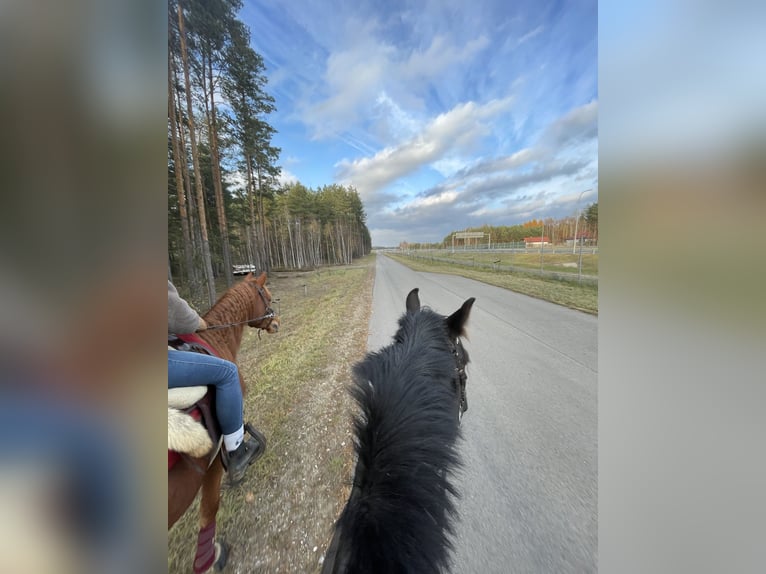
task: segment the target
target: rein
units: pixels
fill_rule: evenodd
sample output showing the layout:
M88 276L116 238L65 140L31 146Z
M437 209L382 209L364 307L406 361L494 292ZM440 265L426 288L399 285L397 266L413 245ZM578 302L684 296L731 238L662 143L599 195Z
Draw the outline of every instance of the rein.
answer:
M256 321L275 318L277 316L275 312L271 310L271 312L265 315L251 319L246 320L238 322L215 325L208 325L207 330L211 330L227 328Z
M464 412L468 409L466 390L467 375L466 372L466 362L460 352L460 348L465 353L459 338L457 338L453 347L452 352L456 362L455 371L457 379L459 395L458 419L461 420Z

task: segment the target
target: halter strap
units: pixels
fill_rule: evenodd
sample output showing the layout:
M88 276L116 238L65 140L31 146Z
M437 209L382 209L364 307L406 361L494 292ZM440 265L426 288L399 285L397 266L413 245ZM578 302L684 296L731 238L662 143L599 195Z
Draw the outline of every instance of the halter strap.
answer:
M459 418L462 418L463 413L468 409L466 391L467 375L465 370L468 362L463 362L459 348L462 348L462 344L458 336L453 343L452 353L456 360L455 369L459 395ZM465 349L463 349L463 353L465 353Z

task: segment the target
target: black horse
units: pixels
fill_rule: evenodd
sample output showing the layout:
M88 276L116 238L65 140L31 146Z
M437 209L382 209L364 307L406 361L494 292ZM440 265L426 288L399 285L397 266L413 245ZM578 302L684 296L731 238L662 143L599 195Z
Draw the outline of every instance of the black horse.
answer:
M456 441L460 435L459 418L467 408L465 368L469 358L460 340L475 299L471 298L447 318L420 304L417 288L406 297L406 312L399 320L399 327L392 344L375 353L371 353L353 368L355 383L351 391L362 412L354 420L357 463L350 498L335 526L335 531L323 565L323 574L349 574L438 573L448 569L456 511L453 498L458 494L451 477L460 464Z

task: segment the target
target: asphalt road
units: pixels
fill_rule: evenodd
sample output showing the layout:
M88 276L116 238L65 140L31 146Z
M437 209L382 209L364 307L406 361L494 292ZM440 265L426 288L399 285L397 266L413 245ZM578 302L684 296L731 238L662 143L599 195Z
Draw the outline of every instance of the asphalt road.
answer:
M372 351L390 343L399 316L404 312L406 295L413 287L420 287L420 302L447 316L470 297L477 297L467 327L469 339L465 344L472 360L468 368L468 411L464 414L462 452L465 465L458 482L462 495L459 505L461 517L457 530L453 574L560 573L597 572L597 317L457 276L416 272L384 256L378 255L368 347Z

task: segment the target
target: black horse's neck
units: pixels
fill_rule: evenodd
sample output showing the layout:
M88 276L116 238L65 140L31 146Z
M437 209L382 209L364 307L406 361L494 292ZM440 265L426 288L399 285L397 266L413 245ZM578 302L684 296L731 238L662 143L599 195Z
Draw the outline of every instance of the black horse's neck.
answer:
M459 425L455 407L459 404L459 389L456 385L456 356L442 316L426 309L403 316L393 344L371 355L354 368L356 384L352 392L362 412L355 422L358 458L352 495L339 521L332 549L332 563L325 572L438 572L447 566L455 508L453 498L456 492L451 476L459 464L456 442L459 436Z

